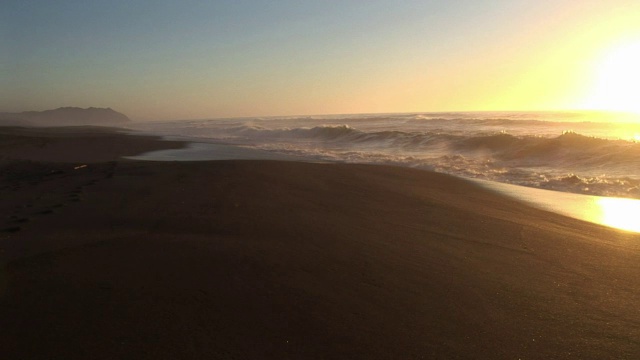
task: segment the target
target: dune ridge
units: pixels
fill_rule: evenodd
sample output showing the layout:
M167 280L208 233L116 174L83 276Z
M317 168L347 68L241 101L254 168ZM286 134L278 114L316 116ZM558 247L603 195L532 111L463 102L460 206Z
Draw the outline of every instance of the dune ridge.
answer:
M631 359L640 353L640 315L637 310L640 268L640 237L531 208L456 177L408 168L349 164L322 164L276 161L149 162L120 159L138 152L183 145L101 130L65 131L3 129L0 134L4 223L0 243L3 265L0 269L0 354L7 358L128 359L268 358L319 359L389 359L393 358L474 359L480 358Z

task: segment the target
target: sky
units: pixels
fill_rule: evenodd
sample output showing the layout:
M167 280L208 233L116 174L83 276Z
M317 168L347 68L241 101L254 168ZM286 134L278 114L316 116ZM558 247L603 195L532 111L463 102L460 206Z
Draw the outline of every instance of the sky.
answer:
M46 110L63 106L110 107L139 120L156 120L258 116L401 112L596 109L640 112L640 25L640 0L477 0L337 1L275 0L183 1L5 0L0 5L0 111Z

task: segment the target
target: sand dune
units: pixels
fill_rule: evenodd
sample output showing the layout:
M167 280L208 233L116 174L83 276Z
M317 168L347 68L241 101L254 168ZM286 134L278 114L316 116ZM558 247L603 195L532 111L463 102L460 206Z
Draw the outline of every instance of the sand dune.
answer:
M379 166L266 161L152 162L121 160L120 156L180 145L96 130L61 131L5 129L0 132L2 217L0 247L4 265L0 278L0 356L10 359L233 359L480 359L635 359L640 353L640 313L636 307L640 294L640 236L608 229L528 207L458 178L413 169Z

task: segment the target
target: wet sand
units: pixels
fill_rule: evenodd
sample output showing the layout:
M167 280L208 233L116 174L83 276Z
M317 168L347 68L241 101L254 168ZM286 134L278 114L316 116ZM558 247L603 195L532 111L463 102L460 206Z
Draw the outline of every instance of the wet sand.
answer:
M28 130L3 127L0 131L0 256L0 357L10 359L539 359L636 359L640 353L640 235L613 230L529 207L459 178L405 168L379 166L266 161L148 162L121 159L148 150L181 147L180 143L161 142L153 138L122 135L110 130L87 129Z

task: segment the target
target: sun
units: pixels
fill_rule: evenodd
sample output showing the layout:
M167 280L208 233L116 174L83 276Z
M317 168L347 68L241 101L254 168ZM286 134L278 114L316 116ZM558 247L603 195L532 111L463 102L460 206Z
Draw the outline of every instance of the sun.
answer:
M594 71L594 81L593 90L583 103L583 107L589 109L640 113L640 38L617 46L610 50L606 51L601 61L599 61Z

